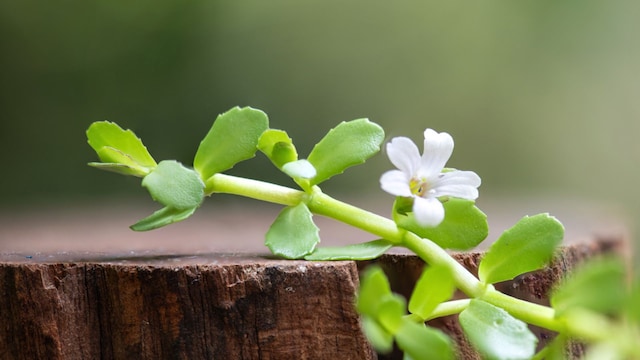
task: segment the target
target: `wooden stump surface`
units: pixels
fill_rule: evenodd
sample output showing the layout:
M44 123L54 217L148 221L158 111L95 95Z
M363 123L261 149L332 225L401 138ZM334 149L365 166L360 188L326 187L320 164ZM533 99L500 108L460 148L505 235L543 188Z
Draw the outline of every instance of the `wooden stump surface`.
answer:
M132 240L139 235L128 231L121 222L115 221L115 235L90 212L78 223L54 221L47 226L18 218L6 220L0 229L0 359L348 359L401 358L398 353L378 356L371 349L361 331L359 319L353 304L359 281L358 272L372 263L380 264L390 277L394 290L408 296L424 265L418 258L402 253L389 254L373 261L308 262L279 260L265 254L260 235L249 235L250 239L221 238L214 230L210 238L197 240L191 232L182 238L178 234L189 226L187 222L160 233L158 241L153 240L153 233L142 234L144 240ZM605 231L586 234L564 249L552 267L497 285L505 293L545 304L548 291L575 264L594 255L609 252L625 255L629 253L628 238L625 232ZM456 316L431 322L457 339L462 358L474 359L478 357L463 339ZM480 253L472 252L454 256L472 272L476 272ZM241 227L242 223L219 220L212 228ZM534 329L544 345L554 334ZM342 234L342 229L322 232L335 236ZM323 240L325 244L347 243L344 238L334 242ZM73 237L76 227L89 229ZM579 355L582 348L578 347L572 353ZM237 249L233 252L223 252L224 248ZM131 215L122 216L129 224ZM208 245L213 237L217 245ZM240 216L252 215L250 210Z

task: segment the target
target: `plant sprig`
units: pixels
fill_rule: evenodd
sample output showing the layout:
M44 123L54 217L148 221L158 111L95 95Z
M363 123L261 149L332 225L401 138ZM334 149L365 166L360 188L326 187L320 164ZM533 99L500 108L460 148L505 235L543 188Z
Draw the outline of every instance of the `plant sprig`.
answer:
M482 258L477 278L461 265L445 250L468 250L482 242L489 232L486 216L475 204L480 178L474 173L444 167L453 149L453 140L448 134L426 129L424 155L408 138L395 138L387 146L389 157L398 169L384 173L380 181L382 189L396 196L390 219L337 200L322 192L320 186L323 182L368 159L380 151L385 133L380 126L366 119L343 122L328 132L305 158L301 158L286 131L269 128L268 115L257 109L236 107L218 116L197 150L192 168L171 160L155 161L139 138L111 122L95 122L87 130L88 141L101 160L88 164L97 168L142 178L142 184L162 208L131 226L135 231L146 231L184 220L193 214L205 199L218 193L227 193L283 205L283 209L266 233L265 244L273 254L288 259L327 260L360 260L376 258L394 246L407 248L424 260L427 265L409 300L391 292L388 280L380 268L372 266L363 274L356 306L362 317L363 328L373 346L380 352L391 351L395 342L408 359L452 359L455 355L455 345L447 335L426 325L426 320L459 313L460 323L468 339L483 357L490 359L559 358L567 341L574 339L591 343L591 354L627 358L640 358L640 351L634 344L640 333L640 287L636 284L627 290L620 260L601 261L578 270L552 294L549 308L506 295L496 290L493 284L545 267L552 260L563 237L564 228L558 220L547 214L526 216L499 237ZM252 158L260 151L280 170L291 178L299 189L223 174L239 162ZM319 247L320 237L313 215L326 216L369 232L375 237L367 242L337 247ZM556 340L536 354L537 339L527 325L540 326L559 333ZM452 300L455 289L462 291L469 298Z

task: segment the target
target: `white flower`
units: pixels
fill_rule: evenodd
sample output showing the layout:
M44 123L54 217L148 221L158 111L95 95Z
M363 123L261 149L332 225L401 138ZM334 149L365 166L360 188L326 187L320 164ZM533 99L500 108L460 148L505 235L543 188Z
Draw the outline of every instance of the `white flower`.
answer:
M421 157L417 146L409 139L405 137L395 137L386 147L390 161L399 169L387 171L380 179L380 183L383 190L393 195L414 198L413 211L416 221L421 225L427 227L434 227L440 224L444 218L444 208L438 197L447 196L471 200L475 200L478 196L478 188L481 183L481 179L475 172L454 170L443 172L444 167L453 152L454 144L452 137L447 133L438 133L431 129L426 129L424 133L424 152Z

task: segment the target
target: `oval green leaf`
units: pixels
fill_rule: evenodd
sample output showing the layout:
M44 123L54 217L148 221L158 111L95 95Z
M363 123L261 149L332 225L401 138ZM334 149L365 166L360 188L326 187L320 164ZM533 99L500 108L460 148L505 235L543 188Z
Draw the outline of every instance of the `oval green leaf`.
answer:
M362 318L362 328L367 338L375 350L379 353L387 354L393 350L393 335L389 332L373 318L366 316Z
M487 359L529 359L534 355L538 339L528 328L525 323L513 317L504 310L481 300L472 299L468 307L459 314L459 321L467 337L474 347Z
M311 181L311 185L316 185L342 172L349 167L363 163L369 158L378 152L384 139L384 131L380 126L366 119L360 119L347 122L343 122L328 132L326 136L313 148L307 160L315 167L317 174Z
M383 254L393 246L388 241L380 239L368 242L336 247L321 247L316 249L312 254L305 256L306 260L324 261L333 260L368 260L376 258Z
M310 179L314 177L317 173L315 169L311 163L305 159L301 159L287 163L282 167L282 171L286 174L292 178L297 179Z
M261 135L268 127L268 119L266 114L259 110L248 107L243 108L235 107L217 117L208 133L200 144L194 159L194 167L201 177L205 181L215 174L229 169L239 162L254 157L257 150L258 141Z
M436 227L429 228L423 227L416 222L413 213L406 211L411 211L411 199L398 197L394 206L394 219L398 226L412 232L421 237L429 239L445 249L467 250L476 246L484 240L488 234L488 228L487 217L480 209L476 207L475 201L455 198L450 198L443 202L445 213L445 219Z
M129 227L135 231L146 231L151 230L184 220L193 214L197 208L177 209L167 206L155 212L148 217Z
M273 254L288 259L299 259L313 252L316 246L320 241L318 227L313 223L312 215L305 203L301 203L295 206L286 207L278 216L266 234L265 245L270 249Z
M168 160L160 162L156 168L143 179L142 184L149 192L154 200L159 202L166 206L179 210L197 208L202 202L204 198L204 184L197 173L191 169L185 167L177 161Z
M429 266L424 269L422 274L416 283L409 302L409 312L418 315L423 319L427 319L434 309L441 303L451 298L455 290L455 283L450 271L446 268L442 266Z
M290 162L298 160L298 155L294 145L293 145L292 140L285 131L274 129L268 129L260 136L257 147L264 154L271 160L276 167L281 168L286 164Z
M624 310L626 297L625 276L625 267L620 259L612 258L604 258L586 262L572 271L568 277L553 293L550 299L551 305L556 311L557 317L574 308L584 308L603 313L614 314Z
M479 279L488 284L512 279L521 274L543 268L552 260L556 249L562 241L564 234L564 229L561 223L555 218L547 214L539 214L534 216L522 218L517 224L503 233L489 249L483 257L479 266Z
M117 172L128 175L143 176L156 166L156 162L151 156L141 140L130 130L124 130L116 124L108 121L102 121L91 124L86 133L89 145L95 150L101 161L108 165L102 166L91 163L92 166Z
M139 177L144 177L150 172L146 169L142 169L136 166L133 166L120 163L109 163L95 162L91 162L87 165L102 170L113 172L123 175L127 175Z
M416 323L407 319L403 319L402 325L395 335L398 346L405 353L405 360L407 356L412 360L429 360L436 359L443 360L454 359L454 348L451 339L444 333L436 329L428 327L423 324Z
M362 274L360 281L360 286L356 303L356 307L359 313L363 315L368 315L373 317L377 316L379 306L384 298L391 295L391 291L389 282L383 270L378 266L369 266Z

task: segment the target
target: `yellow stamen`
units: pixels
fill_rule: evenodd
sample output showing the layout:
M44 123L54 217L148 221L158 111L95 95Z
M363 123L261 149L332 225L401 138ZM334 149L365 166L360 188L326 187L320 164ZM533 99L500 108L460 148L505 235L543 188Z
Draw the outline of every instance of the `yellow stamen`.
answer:
M411 193L417 196L422 197L427 190L428 188L428 184L421 179L413 178L412 178L409 185L410 185L410 189Z

